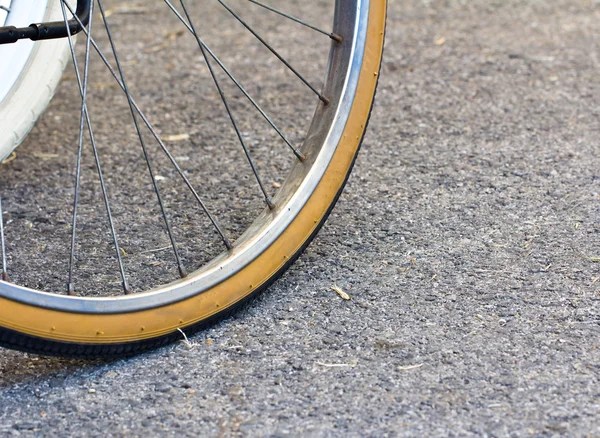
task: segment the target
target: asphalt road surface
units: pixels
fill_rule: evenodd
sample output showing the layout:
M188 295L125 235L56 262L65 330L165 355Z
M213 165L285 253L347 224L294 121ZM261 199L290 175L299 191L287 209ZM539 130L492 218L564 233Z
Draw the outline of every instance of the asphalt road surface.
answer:
M391 0L385 58L370 130L344 195L317 239L287 274L243 311L190 339L138 357L110 362L46 358L5 350L0 351L0 435L7 436L316 436L600 436L600 3L595 0L474 0ZM336 284L352 298L344 301L330 288ZM24 144L25 157L36 146ZM32 135L43 133L43 122Z

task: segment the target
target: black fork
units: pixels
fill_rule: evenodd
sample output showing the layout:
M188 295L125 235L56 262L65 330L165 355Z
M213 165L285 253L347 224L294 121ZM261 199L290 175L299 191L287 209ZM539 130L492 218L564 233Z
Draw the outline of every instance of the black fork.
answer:
M31 24L27 27L19 28L11 26L0 27L0 44L5 44L14 43L21 39L40 40L63 38L76 34L82 30L82 25L86 26L89 20L91 0L77 0L77 7L75 13L77 18L73 17L68 22L69 30L63 21L49 22L45 23Z

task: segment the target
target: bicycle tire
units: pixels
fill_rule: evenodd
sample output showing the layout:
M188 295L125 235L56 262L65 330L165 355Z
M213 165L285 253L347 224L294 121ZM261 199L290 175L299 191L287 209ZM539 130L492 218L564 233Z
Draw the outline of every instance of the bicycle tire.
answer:
M43 45L35 44L17 80L6 93L5 97L0 100L0 163L25 139L50 102L57 88L68 60L69 50L67 42L63 40L55 40ZM49 1L42 21L52 21L60 18L61 14L59 3ZM11 62L3 59L3 62Z
M362 58L358 67L356 88L340 139L324 173L311 196L289 225L273 243L241 270L205 291L182 300L133 312L111 313L89 313L57 310L46 305L26 302L0 296L0 344L15 349L49 355L76 357L115 357L134 354L157 347L181 338L180 329L189 335L229 315L269 286L295 261L321 228L339 197L348 178L364 136L371 112L380 70L385 30L386 1L375 1L368 2L368 19L364 35Z

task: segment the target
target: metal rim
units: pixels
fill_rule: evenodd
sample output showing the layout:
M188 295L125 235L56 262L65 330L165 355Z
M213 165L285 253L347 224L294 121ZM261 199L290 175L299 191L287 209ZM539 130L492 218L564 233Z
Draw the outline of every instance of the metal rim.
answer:
M274 210L266 209L236 242L235 248L222 254L207 265L185 278L149 291L125 296L92 298L67 296L38 291L9 283L0 282L0 296L34 306L69 312L97 314L124 313L164 306L199 294L230 277L246 266L274 242L294 219L310 197L327 168L339 142L354 100L364 53L364 45L368 22L369 0L357 0L354 8L342 7L337 0L334 28L336 34L353 35L353 39L332 45L328 75L325 88L330 96L334 96L330 105L319 107L315 113L306 144L307 160L296 164L275 200L279 207ZM329 127L326 131L322 129L324 122Z

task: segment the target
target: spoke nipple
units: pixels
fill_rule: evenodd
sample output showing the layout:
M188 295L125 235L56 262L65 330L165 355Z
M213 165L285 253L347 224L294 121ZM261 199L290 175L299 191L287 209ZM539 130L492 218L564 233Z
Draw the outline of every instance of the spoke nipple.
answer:
M125 280L122 284L122 285L124 292L126 295L131 293L131 292L128 285L126 281Z
M0 275L1 276L1 280L5 282L10 282L10 278L7 272L5 271L3 271Z
M327 106L331 103L329 99L326 97L322 95L319 96L319 97L321 101L322 101L325 106Z
M271 197L266 197L265 200L270 210L271 210L275 209L276 205L274 204L270 198Z
M232 250L233 248L233 246L229 239L225 238L224 239L224 243L227 249L228 250Z
M338 43L342 43L343 42L343 38L339 35L334 33L332 33L329 35L331 39Z
M180 266L179 267L179 271L181 278L183 278L187 277L188 274L184 267Z
M71 283L70 282L67 286L67 294L70 296L74 296L75 294L74 285Z
M305 154L301 154L298 156L298 160L299 158L300 162L302 162L306 161L307 157Z

